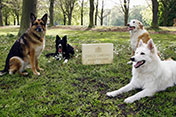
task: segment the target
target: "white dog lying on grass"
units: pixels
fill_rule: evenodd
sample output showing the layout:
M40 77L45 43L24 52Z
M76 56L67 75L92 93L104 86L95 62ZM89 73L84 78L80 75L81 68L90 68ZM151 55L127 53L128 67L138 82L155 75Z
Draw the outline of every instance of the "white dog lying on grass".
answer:
M175 85L176 83L176 62L172 60L165 61L161 61L160 57L157 54L157 50L152 40L153 39L150 39L147 44L144 44L142 40L140 41L139 46L135 52L135 54L131 59L132 62L133 60L132 77L131 82L118 90L112 92L108 92L106 95L110 97L113 97L128 91L138 88L142 88L143 90L132 96L124 100L124 102L129 103L131 103L144 97L151 96L153 96L156 92L165 90L167 88Z

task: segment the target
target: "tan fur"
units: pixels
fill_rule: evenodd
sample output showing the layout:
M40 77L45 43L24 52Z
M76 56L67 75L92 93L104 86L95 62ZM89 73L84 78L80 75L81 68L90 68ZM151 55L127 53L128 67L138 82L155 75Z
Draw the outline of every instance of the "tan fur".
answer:
M46 27L45 25L41 25L39 24L44 23L43 20L39 19L38 19L33 22L34 23L38 23L38 25L31 25L31 26L24 34L23 39L20 39L20 43L22 44L23 54L24 58L22 59L17 57L13 58L13 56L10 60L10 64L9 73L14 74L12 73L18 72L22 75L27 75L27 73L23 73L20 69L24 69L22 67L26 68L27 65L30 64L32 68L33 73L36 75L40 75L40 73L36 70L44 70L40 68L38 62L39 57L43 50L45 46L45 39ZM43 31L41 32L37 32L36 29L38 26L42 27ZM24 41L26 42L24 45Z
M22 66L22 62L18 59L14 57L13 56L10 60L9 69L10 74L11 73L15 73L20 70L20 69Z
M138 46L140 40L144 40L142 41L147 44L148 40L152 39L151 38L148 32L147 33L147 29L146 31L142 23L143 22L141 22L138 20L134 20L136 19L132 20L131 20L128 25L129 26L131 26L136 27L134 29L130 31L130 36L132 51L132 57L134 55L135 51Z
M142 40L143 40L143 43L147 44L147 43L150 39L149 33L147 32L144 33L138 37L137 47L138 47L139 41Z

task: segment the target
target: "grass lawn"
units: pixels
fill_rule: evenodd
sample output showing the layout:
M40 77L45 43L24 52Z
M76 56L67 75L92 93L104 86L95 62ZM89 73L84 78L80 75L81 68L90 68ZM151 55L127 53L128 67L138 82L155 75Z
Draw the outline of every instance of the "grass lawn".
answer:
M46 70L39 76L35 76L30 69L26 70L29 72L29 76L23 77L18 74L12 75L8 74L0 78L0 116L7 116L61 116L65 117L70 116L86 116L90 117L99 116L151 116L169 116L167 117L176 116L176 87L169 88L165 91L157 93L152 97L148 98L144 98L131 104L124 104L124 99L137 93L139 90L132 91L128 93L125 93L114 98L105 97L106 92L118 89L127 84L131 78L131 65L127 65L131 54L130 47L129 32L106 32L78 30L74 30L55 28L51 28L47 30L46 43L46 47L40 58L40 66ZM114 43L114 51L119 54L114 54L114 60L113 64L101 65L82 65L81 60L81 44L86 43L107 43ZM49 59L45 58L45 54L55 51L55 35L57 34L61 36L68 35L68 42L72 44L79 51L75 54L79 57L74 57L66 64L51 58ZM172 33L155 33L152 32L151 36L161 53L161 58L164 59L171 57L176 60L176 34ZM16 35L19 28L13 27L6 27L4 28L0 28L0 69L4 69L5 60L10 48L18 37ZM162 30L176 31L176 28L162 28Z

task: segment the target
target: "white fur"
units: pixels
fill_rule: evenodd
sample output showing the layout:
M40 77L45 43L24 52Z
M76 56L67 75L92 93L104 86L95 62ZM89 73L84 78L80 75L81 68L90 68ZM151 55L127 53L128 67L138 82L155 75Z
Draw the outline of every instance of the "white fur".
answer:
M156 92L165 90L167 88L173 86L176 82L176 71L175 73L176 67L176 62L172 60L165 61L161 61L157 53L156 47L154 45L152 39L148 41L148 44L143 44L142 39L141 41L138 48L137 49L134 56L135 60L133 63L132 74L132 78L129 84L128 84L124 87L123 87L118 90L111 92L109 92L105 95L113 97L120 94L124 93L137 88L142 88L143 90L136 94L124 100L124 102L129 103L131 103L144 97L151 96L153 96ZM134 66L138 61L142 61L140 60L145 60L146 62L142 65L140 67L136 68ZM141 53L145 53L145 55L141 55Z
M133 19L135 20L131 20L129 23L129 26L133 26L136 28L132 30L130 30L130 34L131 46L132 50L135 51L137 46L138 38L138 37L144 33L148 32L144 29L144 26L143 29L139 28L139 22L142 26L142 23L140 21Z
M2 76L7 73L5 72L0 72L0 76Z
M64 63L64 64L68 62L68 59L65 59L63 63Z
M38 59L44 49L44 45L42 45L37 47L36 47L35 51L35 55Z

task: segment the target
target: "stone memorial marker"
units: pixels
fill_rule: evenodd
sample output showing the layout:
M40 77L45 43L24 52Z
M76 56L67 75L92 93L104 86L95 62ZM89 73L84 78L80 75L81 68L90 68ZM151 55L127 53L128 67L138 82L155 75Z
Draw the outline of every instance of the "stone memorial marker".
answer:
M111 43L101 43L99 44L82 44L82 62L84 65L95 64L109 64L113 62L113 44Z

